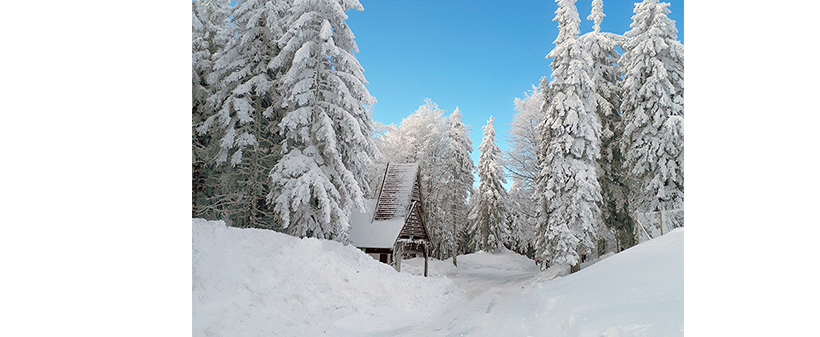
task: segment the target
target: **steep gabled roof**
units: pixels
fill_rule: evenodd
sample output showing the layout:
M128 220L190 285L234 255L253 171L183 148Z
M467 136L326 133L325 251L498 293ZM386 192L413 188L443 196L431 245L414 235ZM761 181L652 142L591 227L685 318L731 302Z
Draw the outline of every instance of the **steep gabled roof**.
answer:
M362 248L387 248L392 249L401 232L415 233L423 231L426 240L426 229L418 225L405 228L405 221L412 218L416 223L420 217L419 209L414 210L414 214L408 214L412 205L413 200L420 201L417 178L418 178L418 164L391 164L387 167L379 194L378 200L367 200L367 212L363 213L355 211L351 218L350 238L354 246ZM417 233L414 237L419 238Z
M387 220L406 217L408 209L411 204L413 190L418 172L418 164L388 164L379 195L375 213L373 220Z

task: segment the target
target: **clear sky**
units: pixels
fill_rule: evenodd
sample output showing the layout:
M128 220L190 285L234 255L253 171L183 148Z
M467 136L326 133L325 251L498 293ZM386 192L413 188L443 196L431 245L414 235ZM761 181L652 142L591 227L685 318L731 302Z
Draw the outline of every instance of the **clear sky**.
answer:
M386 0L359 0L365 9L361 12L350 9L347 22L355 35L360 51L356 56L365 71L369 92L379 101L374 107L374 119L385 124L400 124L401 120L412 113L429 98L449 115L458 105L463 115L463 121L472 128L473 159L476 164L480 155L477 149L482 139L482 128L492 114L499 146L505 151L509 127L515 112L513 99L520 98L545 76L551 76L550 60L546 58L558 33L557 23L552 21L558 3L550 0L426 0L408 1ZM600 31L622 34L630 29L635 0L604 0L604 18ZM670 18L676 22L679 41L684 42L683 1L669 1ZM583 0L576 3L581 21L581 35L592 30L592 22L586 19L590 12L592 0Z

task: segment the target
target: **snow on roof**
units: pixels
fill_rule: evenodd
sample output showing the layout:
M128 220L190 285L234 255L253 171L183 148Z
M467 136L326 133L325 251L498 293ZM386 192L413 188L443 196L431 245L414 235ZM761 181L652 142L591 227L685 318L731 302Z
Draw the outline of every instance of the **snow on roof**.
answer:
M390 163L385 173L383 185L380 191L379 200L366 200L367 211L363 214L355 210L351 216L350 239L354 246L362 248L392 248L405 223L413 192L414 186L418 171L418 164L396 164Z
M362 213L355 210L351 216L351 223L349 235L352 243L355 247L366 248L392 248L404 224L404 218L396 218L388 220L379 220L373 221L373 217L375 210L376 200L366 200L367 211Z
M376 210L374 219L379 220L387 220L397 218L405 218L410 205L414 185L418 171L418 164L395 164L389 163L386 171L383 184L379 195L379 199L376 206Z

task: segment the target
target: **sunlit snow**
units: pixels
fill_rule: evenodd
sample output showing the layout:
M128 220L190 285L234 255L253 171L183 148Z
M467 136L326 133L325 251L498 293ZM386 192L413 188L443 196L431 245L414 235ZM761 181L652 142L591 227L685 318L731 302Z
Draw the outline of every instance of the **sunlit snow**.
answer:
M483 252L460 256L457 269L450 261L431 260L429 278L421 277L423 262L420 258L404 261L401 273L354 248L333 241L297 238L267 230L227 228L223 222L193 219L193 336L462 336L683 336L683 227L587 266L579 272L561 277L551 270L540 273L532 260L505 250L494 254Z

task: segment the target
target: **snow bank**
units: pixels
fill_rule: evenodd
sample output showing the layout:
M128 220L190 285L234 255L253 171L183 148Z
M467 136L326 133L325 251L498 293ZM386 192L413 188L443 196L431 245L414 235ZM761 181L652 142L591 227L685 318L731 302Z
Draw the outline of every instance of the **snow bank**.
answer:
M683 273L684 229L680 228L602 260L576 273L544 281L545 272L539 273L533 261L509 251L494 253L479 252L458 257L459 267L455 268L450 260L430 260L430 277L422 278L423 259L404 260L401 273L354 248L331 241L296 238L266 230L226 228L223 222L193 219L193 336L439 336L458 335L481 336L683 336Z
M638 245L570 275L545 282L535 282L510 301L508 316L500 326L498 332L507 335L575 336L683 336L684 320L684 268L683 264L684 244L684 228L679 228L665 235Z
M227 228L223 222L193 219L193 336L312 336L317 335L338 336L357 335L414 324L442 311L445 303L457 290L448 278L434 276L426 278L404 273L398 273L391 267L375 260L352 246L345 246L337 242L313 239L301 239L266 230Z

